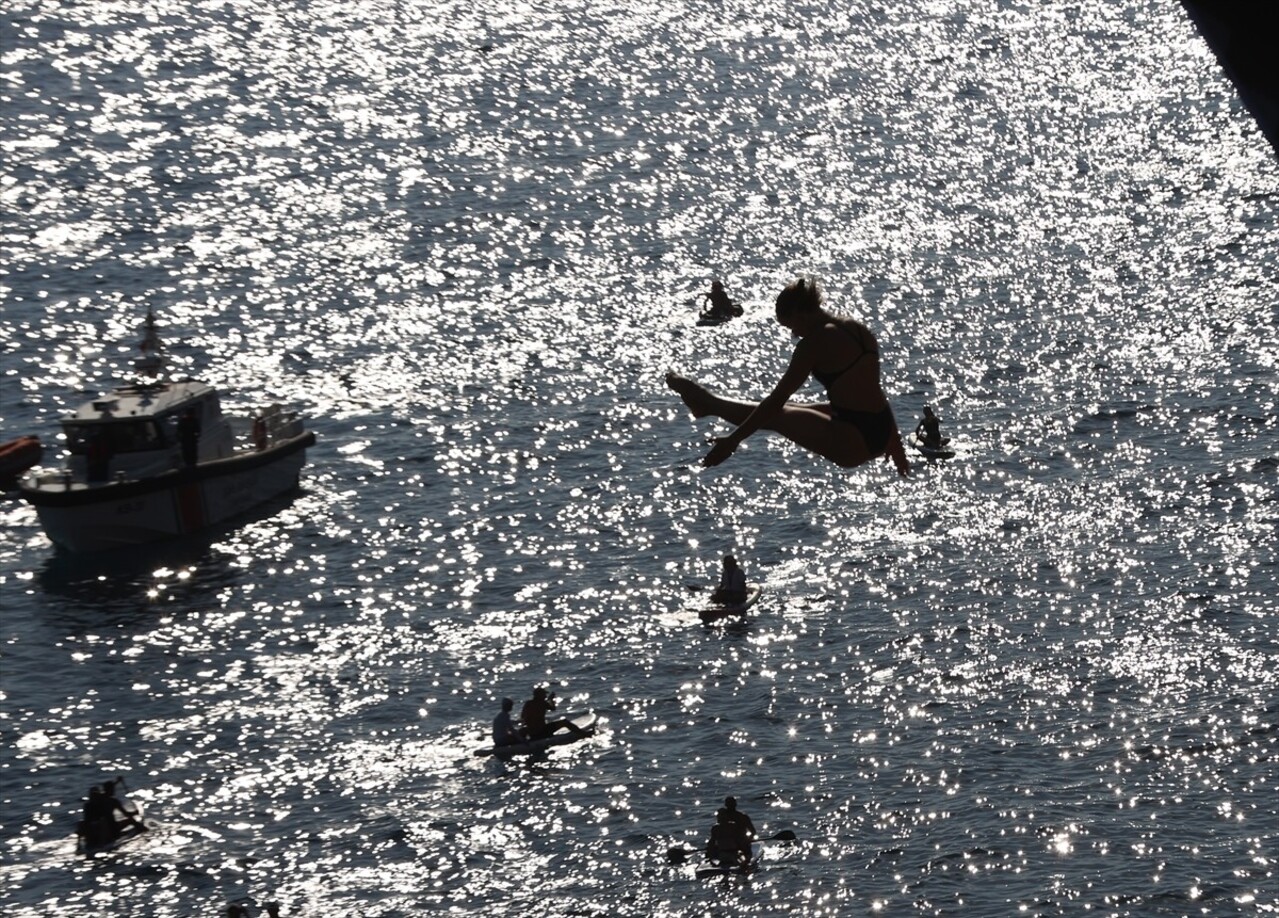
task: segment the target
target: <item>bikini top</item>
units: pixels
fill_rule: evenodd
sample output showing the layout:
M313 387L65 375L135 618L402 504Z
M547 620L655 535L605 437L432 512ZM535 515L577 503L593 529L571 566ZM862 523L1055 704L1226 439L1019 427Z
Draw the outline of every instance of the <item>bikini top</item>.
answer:
M841 330L851 338L854 338L862 349L860 354L842 369L831 372L823 372L814 368L811 375L816 379L828 390L841 377L850 370L863 358L869 354L878 356L877 350L867 347L864 337L860 332L855 332L846 328L842 325L837 325Z

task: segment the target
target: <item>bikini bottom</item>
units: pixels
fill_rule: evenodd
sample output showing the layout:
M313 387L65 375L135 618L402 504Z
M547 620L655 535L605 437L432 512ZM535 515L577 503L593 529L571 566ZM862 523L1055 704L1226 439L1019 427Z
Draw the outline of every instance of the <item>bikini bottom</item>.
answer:
M885 454L894 426L893 415L890 406L876 412L856 411L832 406L834 418L852 425L858 429L865 442L871 458Z

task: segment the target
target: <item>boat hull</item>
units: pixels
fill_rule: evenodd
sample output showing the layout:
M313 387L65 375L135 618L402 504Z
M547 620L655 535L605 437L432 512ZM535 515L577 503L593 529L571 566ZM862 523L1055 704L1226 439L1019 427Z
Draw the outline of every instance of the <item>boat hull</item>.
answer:
M87 486L53 486L46 480L34 485L23 484L22 496L34 505L46 534L59 547L75 553L105 551L195 533L248 512L265 501L295 489L305 462L305 449L316 441L313 433L306 432L260 451L247 452L146 478Z

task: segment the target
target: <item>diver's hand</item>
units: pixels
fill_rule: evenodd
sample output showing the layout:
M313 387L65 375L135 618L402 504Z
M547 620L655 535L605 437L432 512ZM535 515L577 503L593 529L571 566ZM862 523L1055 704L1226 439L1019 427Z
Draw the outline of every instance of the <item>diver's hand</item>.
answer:
M730 457L735 451L738 444L729 437L714 438L714 444L711 450L704 458L702 464L707 467L717 466Z

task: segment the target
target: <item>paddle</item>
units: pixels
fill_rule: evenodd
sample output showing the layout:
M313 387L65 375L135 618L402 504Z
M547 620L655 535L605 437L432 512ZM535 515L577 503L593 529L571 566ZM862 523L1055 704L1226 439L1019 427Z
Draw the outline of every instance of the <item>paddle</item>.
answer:
M671 847L666 854L669 862L676 865L683 864L690 855L696 855L702 852L681 847ZM791 830L783 830L770 837L755 839L759 842L777 841L782 842L792 842L797 840L796 834Z
M142 817L139 805L126 797L121 803L122 810L130 817L130 823L136 827L139 832L148 831L150 827ZM116 777L111 783L114 787L119 788L128 793L129 789L123 775Z

